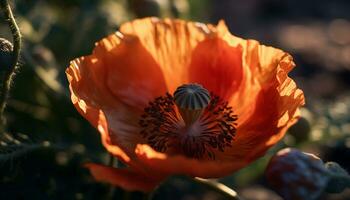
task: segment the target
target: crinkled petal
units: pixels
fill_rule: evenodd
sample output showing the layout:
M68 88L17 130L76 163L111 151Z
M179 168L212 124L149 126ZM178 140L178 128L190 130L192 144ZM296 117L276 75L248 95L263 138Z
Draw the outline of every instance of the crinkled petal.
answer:
M91 163L85 165L90 171L93 176L97 181L109 183L113 185L118 186L124 189L129 190L136 191L134 190L147 192L153 190L160 182L160 181L150 177L144 175L136 171L134 171L128 168L115 168L97 164Z
M96 83L94 83L98 77L94 77L97 73L98 70L103 70L103 68L95 64L92 57L85 57L76 60L72 62L70 66L66 71L67 76L70 84L71 96L72 103L82 116L88 120L91 124L99 130L101 137L102 142L107 149L116 156L123 161L126 162L130 161L129 156L121 148L117 146L113 146L109 136L109 132L106 118L104 112L100 109L101 105L109 105L112 107L118 107L119 103L111 96L103 92L103 90L98 90L98 87L103 86ZM92 73L91 68L86 66L94 66L95 73ZM99 99L98 96L105 94L105 99ZM87 79L88 76L91 79Z
M124 35L119 32L101 40L97 45L94 52L102 62L107 73L105 76L105 82L110 92L121 101L126 104L141 110L151 101L156 97L162 95L167 91L165 81L160 67L152 56L137 37L132 35Z
M230 103L239 115L237 134L231 148L225 153L229 157L244 159L248 161L252 161L261 156L273 145L279 141L284 135L289 127L295 123L300 115L299 107L303 106L305 102L303 93L296 85L292 79L288 77L288 73L295 67L292 57L287 53L275 48L265 46L254 40L244 40L234 36L229 33L225 25L221 22L218 26L219 35L231 45L240 45L243 49L244 83L234 95Z
M271 86L268 88L264 89L259 93L253 114L251 115L251 119L249 119L243 124L238 127L237 135L231 147L228 151L227 154L231 156L240 158L249 161L253 161L259 157L264 155L266 151L283 137L289 127L295 123L299 117L300 114L298 108L302 105L304 101L302 93L298 90L294 91L290 96L280 96L280 93L276 90L275 86Z
M215 36L216 37L210 37L199 43L193 52L192 57L191 63L189 68L190 78L190 82L198 83L202 84L205 88L226 100L229 100L233 93L237 92L243 78L242 59L242 48L239 46L231 46L224 40L219 37Z
M139 133L138 124L139 117L147 103L156 97L166 92L166 86L160 69L158 65L147 51L143 47L138 39L134 37L113 34L97 43L94 51L92 55L84 57L74 60L66 71L67 76L70 84L71 96L72 101L78 111L95 127L100 131L103 143L109 151L126 162L130 161L130 156L133 155L136 143L142 142L142 138Z
M214 34L208 27L209 26L200 23L192 22L187 22L182 20L172 19L167 19L161 20L157 18L146 18L142 19L138 19L124 24L120 27L120 31L125 34L129 34L137 36L143 45L151 54L155 59L163 71L168 90L172 94L178 86L189 82L189 72L188 68L190 64L193 49L197 46L198 42Z

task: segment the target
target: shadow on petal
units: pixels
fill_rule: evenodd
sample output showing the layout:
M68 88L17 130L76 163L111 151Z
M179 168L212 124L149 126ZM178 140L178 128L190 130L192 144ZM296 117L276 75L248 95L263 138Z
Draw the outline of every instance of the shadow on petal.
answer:
M138 145L136 149L136 154L143 165L155 171L162 177L173 175L187 175L192 177L211 178L216 178L228 175L242 168L248 164L242 160L228 161L224 161L200 160L186 157L181 155L171 156L156 151L147 145Z
M239 46L235 47L230 45L225 41L218 37L210 37L199 43L193 52L192 57L191 63L189 67L190 82L202 84L205 88L226 100L229 100L233 93L236 92L241 83L243 77L242 60L242 48Z
M97 164L93 163L84 164L90 171L94 178L98 181L109 183L127 190L133 191L137 190L138 191L148 192L153 190L160 182L160 181L144 175L132 170L128 168L115 168Z

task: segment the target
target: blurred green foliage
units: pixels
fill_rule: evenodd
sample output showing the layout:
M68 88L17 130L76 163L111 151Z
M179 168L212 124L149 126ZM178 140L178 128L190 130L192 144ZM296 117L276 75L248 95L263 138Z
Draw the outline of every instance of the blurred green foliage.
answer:
M347 1L320 1L316 3L268 0L260 1L255 0L244 2L224 0L220 1L206 0L56 0L50 1L38 0L12 0L15 14L24 38L24 44L21 60L21 67L18 71L12 89L6 112L7 122L7 133L3 135L0 144L0 166L1 170L0 181L0 199L106 199L110 197L110 188L107 184L96 183L82 166L83 162L92 161L107 164L109 155L105 152L99 141L99 134L75 110L70 100L65 70L71 60L77 57L90 54L96 41L117 30L121 23L139 17L149 16L172 17L215 23L221 18L225 19L231 30L244 38L252 37L270 45L280 47L292 52L299 67L291 74L306 93L307 105L302 114L303 118L292 128L284 140L274 148L263 158L237 173L220 180L225 184L244 192L252 193L261 191L273 199L279 198L269 190L263 175L264 169L270 157L276 150L286 146L295 146L318 155L326 159L339 162L346 170L350 169L349 157L350 153L350 95L347 91L350 84L349 78L350 60L339 63L329 58L330 63L315 61L307 40L300 42L304 37L293 37L287 34L297 28L302 31L311 24L315 26L313 30L318 35L325 34L328 39L321 40L323 49L330 49L335 46L343 50L339 54L349 52L350 42L340 44L327 35L333 21L340 18L346 21L350 16L348 12L350 5ZM224 199L220 195L178 177L167 180L154 195L154 199ZM117 188L114 193L114 199L130 198L137 199L142 198L142 193L127 193ZM0 24L0 36L6 38L11 38L7 25L1 17ZM341 195L326 197L333 199L347 199ZM350 24L347 29L340 30L350 34ZM251 186L263 186L258 190Z

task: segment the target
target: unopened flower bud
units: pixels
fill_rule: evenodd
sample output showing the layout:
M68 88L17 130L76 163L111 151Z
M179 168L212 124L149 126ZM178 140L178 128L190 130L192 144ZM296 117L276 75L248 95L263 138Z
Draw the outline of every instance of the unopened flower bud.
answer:
M189 4L187 0L171 0L170 3L170 8L173 15L173 17L175 17L177 18L183 15L183 14L187 14L189 10L189 5L187 4Z
M295 139L297 144L298 143L303 142L307 140L310 134L309 134L311 130L311 126L307 118L301 117L298 122L294 125L288 130L289 134L293 136Z
M313 200L318 198L323 192L328 183L329 179L326 168L325 168L322 160L315 156L311 154L304 153L295 149L287 148L279 151L270 161L266 170L266 176L270 185L286 200Z
M350 187L350 178L348 172L341 167L338 163L332 162L327 162L325 165L325 167L328 171L330 174L329 173L330 180L327 186L326 191L329 193L339 193L343 191L348 187Z
M13 57L12 55L13 47L12 43L7 40L3 38L0 38L0 71L8 70L10 67L12 62Z
M158 1L156 0L132 0L131 2L131 6L136 15L140 18L150 16L160 16L161 12L161 7Z

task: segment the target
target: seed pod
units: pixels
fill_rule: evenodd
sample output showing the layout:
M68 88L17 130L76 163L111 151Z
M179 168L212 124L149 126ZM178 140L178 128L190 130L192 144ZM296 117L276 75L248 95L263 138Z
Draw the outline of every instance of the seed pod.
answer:
M210 100L210 95L208 91L202 85L198 84L185 84L181 86L177 88L177 89L174 93L174 99L177 106L178 107L182 117L187 125L191 125L193 123L199 118L203 111L208 105Z
M198 84L185 84L179 87L178 87L174 94L174 98L177 105L181 108L193 110L205 108L208 104L210 100L210 95L208 91L200 85Z

